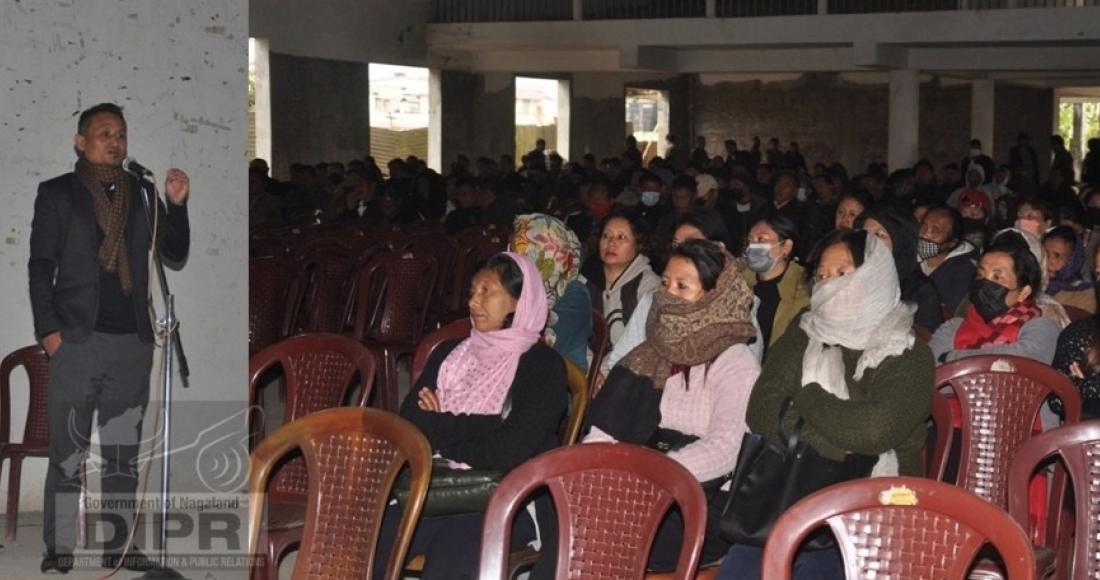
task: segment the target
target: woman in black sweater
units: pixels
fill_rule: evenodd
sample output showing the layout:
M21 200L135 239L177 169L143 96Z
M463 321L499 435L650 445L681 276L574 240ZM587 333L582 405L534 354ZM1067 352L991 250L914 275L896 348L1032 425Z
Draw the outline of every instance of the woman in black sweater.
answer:
M525 257L509 252L492 257L473 280L469 304L473 328L468 339L444 344L433 353L401 409L401 415L418 427L428 440L436 454L449 461L450 467L509 471L529 459L557 445L557 429L568 407L568 393L563 358L539 339L549 314L546 293L536 266ZM483 514L473 513L442 517L421 517L409 550L409 556L426 555L422 578L476 578ZM375 578L381 578L400 517L400 506L392 505L385 515L374 568ZM517 548L535 539L534 524L525 511L517 517L512 538Z

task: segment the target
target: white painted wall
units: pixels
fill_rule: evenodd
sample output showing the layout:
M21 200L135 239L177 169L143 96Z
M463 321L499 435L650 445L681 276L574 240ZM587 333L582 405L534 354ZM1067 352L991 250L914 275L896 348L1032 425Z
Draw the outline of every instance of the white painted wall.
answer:
M62 2L0 2L0 167L5 178L0 183L0 230L0 292L4 306L0 348L5 354L34 340L27 281L28 243L37 183L71 170L75 159L72 142L78 111L102 101L116 101L124 107L129 126L129 151L159 175L175 165L191 174L191 257L182 272L169 272L192 370L191 389L175 391L179 406L173 424L174 444L191 444L202 430L242 410L247 390L247 224L245 174L247 25L245 0L208 0L198 3L163 0L82 0ZM175 454L173 487L181 492L201 490L196 460L200 446ZM28 460L23 471L22 510L40 510L45 460ZM15 382L14 432L21 436L26 403L24 376L18 375ZM160 489L154 472L149 490ZM238 429L244 425L240 419L230 422Z

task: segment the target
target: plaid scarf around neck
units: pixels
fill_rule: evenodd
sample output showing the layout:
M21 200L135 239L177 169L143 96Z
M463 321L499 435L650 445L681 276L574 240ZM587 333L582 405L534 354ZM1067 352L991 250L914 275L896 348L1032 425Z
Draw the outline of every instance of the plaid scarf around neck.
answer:
M646 322L647 340L629 353L620 363L637 375L650 378L653 388L660 390L676 368L687 368L713 360L733 344L746 343L756 335L751 321L752 293L741 276L733 258L727 255L727 263L713 290L706 293L699 301L691 303L661 291L654 293L652 307Z
M97 254L99 264L105 271L117 274L124 294L129 295L132 288L132 283L125 236L129 210L130 192L130 182L124 170L120 167L107 167L94 165L81 158L76 165L76 173L79 180L91 194L97 224L104 233L104 237ZM113 194L109 198L103 184L113 185Z
M968 350L984 348L990 346L1010 344L1015 343L1023 326L1029 321L1043 315L1041 310L1031 299L1017 303L1002 314L988 323L984 320L973 305L968 306L964 320L955 335L954 346L955 350Z

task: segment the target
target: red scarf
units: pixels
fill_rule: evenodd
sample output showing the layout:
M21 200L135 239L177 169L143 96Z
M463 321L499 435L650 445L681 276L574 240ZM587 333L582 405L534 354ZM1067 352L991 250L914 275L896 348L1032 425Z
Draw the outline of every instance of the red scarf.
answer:
M973 305L968 306L964 321L956 333L954 341L954 350L965 350L978 349L995 345L1011 344L1016 342L1021 328L1031 319L1041 316L1043 312L1030 300L1018 303L988 323L984 320Z

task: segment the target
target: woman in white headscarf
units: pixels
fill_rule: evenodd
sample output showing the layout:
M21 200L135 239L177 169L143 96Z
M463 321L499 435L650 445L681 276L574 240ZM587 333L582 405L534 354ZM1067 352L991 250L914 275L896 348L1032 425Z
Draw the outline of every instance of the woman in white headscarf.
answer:
M927 345L913 337L913 312L901 301L896 269L890 250L877 238L862 231L840 230L832 233L820 242L814 258L814 282L809 309L771 348L750 398L746 420L748 427L774 445L786 446L779 436L779 416L784 400L792 400L784 420L789 433L798 419L803 420L799 437L824 457L842 462L849 453L880 457L871 475L922 475L921 449L924 443L933 389L934 359ZM736 544L724 559L719 578L757 578L762 549ZM802 576L807 572L837 571L843 576L838 555L831 550L801 554L796 562L795 578L826 578L830 575Z

